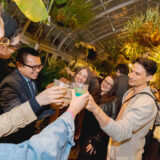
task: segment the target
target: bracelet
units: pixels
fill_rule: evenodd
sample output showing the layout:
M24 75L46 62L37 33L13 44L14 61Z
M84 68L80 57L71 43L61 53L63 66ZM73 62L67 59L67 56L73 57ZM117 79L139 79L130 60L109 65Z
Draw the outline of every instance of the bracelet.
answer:
M69 112L72 116L74 120L75 118L74 114L70 111L68 110L65 112Z

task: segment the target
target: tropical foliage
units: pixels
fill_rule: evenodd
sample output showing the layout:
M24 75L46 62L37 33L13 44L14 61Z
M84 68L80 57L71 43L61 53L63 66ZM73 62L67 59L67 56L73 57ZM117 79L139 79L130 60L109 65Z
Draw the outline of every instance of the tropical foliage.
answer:
M47 19L48 15L47 11L42 0L13 0L17 5L19 8L27 18L34 22L42 21L43 20Z
M143 16L141 13L141 15L134 18L132 19L134 20L128 21L128 22L124 28L124 32L126 32L133 42L134 41L138 41L140 44L145 45L150 47L154 46L158 46L156 45L160 44L160 19L159 17L160 15L158 7L155 9L156 8L150 9L149 8Z
M44 89L45 89L46 86L54 81L54 79L58 79L63 76L65 77L65 75L62 75L61 71L66 67L66 64L61 60L55 60L54 56L48 56L50 57L46 57L46 61L44 67L40 73L39 76L38 80L37 78L38 87L40 91Z
M81 48L84 49L88 49L86 50L93 49L91 50L96 51L95 47L92 45L88 43L84 42L81 41L81 42L75 44L75 47L79 49Z
M127 22L125 27L124 27L123 31L118 37L118 41L120 41L122 45L120 49L120 53L124 55L125 58L131 60L131 61L139 57L147 57L151 58L155 60L159 63L160 61L160 35L160 17L159 19L160 14L158 8L157 6L157 8L149 9L144 13L146 14L142 14L139 16L137 16Z
M75 44L75 50L74 50L77 56L78 56L77 58L81 59L86 61L93 60L95 59L97 55L96 53L96 49L93 45L86 42L81 41L76 43Z
M59 26L67 28L69 27L73 29L82 28L84 28L90 23L94 16L92 9L92 4L91 2L87 2L84 0L68 0L65 4L64 6L60 5L56 2L54 3L52 8L50 14L54 22Z
M155 79L157 84L159 84L156 86L160 86L159 82L160 74L159 76L160 64L160 17L159 8L157 7L158 8L149 9L144 13L146 14L142 14L139 16L134 17L132 20L128 21L126 25L122 34L120 34L120 36L123 41L123 45L120 51L125 57L131 61L139 57L146 57L152 59L156 61L158 65L158 70L156 76L157 78Z
M136 43L136 45L144 46L144 49L149 48L154 50L156 46L160 45L160 17L159 19L160 14L158 8L158 7L155 9L148 9L144 15L138 16L134 18L133 19L133 20L127 22L126 26L124 28L124 32L122 33L125 33L128 41L131 43Z

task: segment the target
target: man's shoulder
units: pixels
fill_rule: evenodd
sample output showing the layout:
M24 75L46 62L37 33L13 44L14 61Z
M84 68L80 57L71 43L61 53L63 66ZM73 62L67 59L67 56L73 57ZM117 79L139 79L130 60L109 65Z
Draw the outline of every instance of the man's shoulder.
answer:
M118 76L118 80L125 80L123 79L128 80L129 79L128 75L121 74L123 75Z
M145 105L149 104L152 105L156 105L155 100L156 100L153 94L150 89L150 87L146 87L142 92L138 93L135 97L135 103L140 103L141 105Z
M20 82L22 78L21 77L17 70L14 70L14 71L10 73L7 77L4 78L0 84L0 86L1 86L7 83L8 84L14 84L19 83L19 80Z

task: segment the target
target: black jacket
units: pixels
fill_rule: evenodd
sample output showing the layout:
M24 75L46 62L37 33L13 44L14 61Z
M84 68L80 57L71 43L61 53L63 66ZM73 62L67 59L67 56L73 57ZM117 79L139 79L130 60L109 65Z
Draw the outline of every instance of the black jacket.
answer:
M106 159L106 157L107 145L109 140L109 136L104 133L101 129L98 122L92 113L88 111L85 111L84 121L83 125L82 130L80 141L81 149L78 157L77 160L101 160ZM119 112L121 105L121 103L118 98L114 98L114 100L104 103L100 105L102 109L107 115L113 119L117 119L116 118ZM86 151L86 146L90 143L91 143L94 149L95 152L96 150L96 154L89 155Z
M32 98L31 92L26 81L23 77L19 72L17 69L10 74L1 82L0 87L0 106L1 106L4 113L9 111L13 108L27 101L31 98ZM35 121L24 128L21 129L15 133L12 134L6 137L0 139L0 142L7 143L19 143L24 141L30 138L35 132ZM1 125L3 125L2 123Z
M119 99L121 102L123 97L123 96L125 92L129 89L129 85L128 83L129 77L127 75L123 75L123 74L119 76L118 79L118 86L117 90L116 95Z
M9 111L16 106L17 106L29 100L32 96L31 92L26 81L23 77L19 72L17 69L16 69L3 80L0 84L0 105L5 113Z

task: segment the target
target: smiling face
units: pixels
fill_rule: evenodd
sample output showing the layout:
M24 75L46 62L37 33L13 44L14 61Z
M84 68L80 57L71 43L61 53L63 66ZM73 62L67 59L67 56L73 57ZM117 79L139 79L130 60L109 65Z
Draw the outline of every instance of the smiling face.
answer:
M132 87L144 87L142 86L146 87L148 82L150 81L152 77L151 75L147 75L147 73L143 66L141 64L137 63L135 63L132 67L130 72L129 75L129 85Z
M88 74L87 69L83 69L77 73L75 77L75 82L80 83L86 84L84 83L86 83L88 78Z
M26 65L20 63L18 63L17 67L21 74L30 79L36 80L40 71L41 71L41 68L32 69L31 67L27 67L30 66L37 66L41 65L41 62L40 57L29 55L27 55L26 58L25 62ZM28 65L29 66L25 66L27 65Z
M109 76L107 76L103 81L101 84L101 91L104 93L108 93L112 88L114 83L113 79Z
M5 33L4 24L2 17L0 15L0 59L9 59L11 55L15 52L16 48L14 48L14 46L18 45L20 41L20 34L19 34L16 36L11 40L10 41L9 46L6 42L6 44L3 42L2 41L7 38L7 39L9 38L5 37Z

